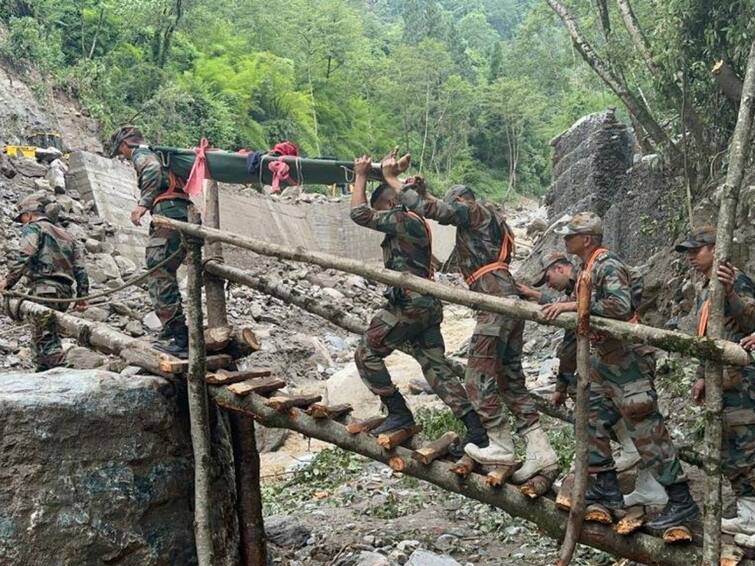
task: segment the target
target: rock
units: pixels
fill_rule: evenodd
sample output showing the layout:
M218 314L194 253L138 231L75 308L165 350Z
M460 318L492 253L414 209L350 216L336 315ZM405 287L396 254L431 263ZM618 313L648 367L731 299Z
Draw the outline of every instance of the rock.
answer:
M425 379L417 378L413 378L409 381L408 386L409 392L414 395L425 394L433 394L434 392L430 386Z
M269 452L273 452L279 449L285 442L288 437L289 431L286 429L271 428L265 427L259 424L255 424L255 437L258 451L261 453Z
M145 327L150 331L154 332L162 330L162 324L154 311L150 311L148 314L143 317L142 322Z
M127 376L134 376L145 370L137 366L128 366L121 370L120 375Z
M65 175L68 170L67 166L61 159L57 159L52 161L46 175L46 179L49 185L56 193L60 194L65 191L66 186L65 179Z
M118 256L113 257L120 271L121 277L127 277L132 275L136 272L137 268L136 264L132 261L126 257L118 255Z
M107 280L120 278L120 271L116 262L112 256L106 253L98 253L93 256L94 265L89 276L99 283L105 283Z
M45 177L47 171L47 167L39 163L34 159L26 158L18 158L13 160L13 166L17 172L26 177L36 178L37 177Z
M50 192L52 191L51 187L49 183L46 179L40 178L34 178L34 187L36 191L41 191Z
M363 551L355 557L354 566L391 566L391 564L387 557L376 552L370 551Z
M458 537L450 534L441 534L436 540L434 544L435 548L442 551L448 551L454 548L458 543Z
M94 254L103 252L102 246L102 242L90 238L85 240L84 244L85 248L88 252Z
M323 295L334 301L341 301L345 300L345 295L336 289L330 288L323 288L322 291Z
M78 369L94 369L102 366L106 364L108 360L107 356L91 350L87 348L77 346L72 348L67 351L65 359L66 367Z
M411 555L405 566L462 566L454 559L447 555L440 555L424 550L415 550Z
M5 153L0 152L0 173L7 178L10 179L14 178L16 176L17 172L12 163Z
M367 289L368 283L363 277L356 275L350 275L344 279L344 285L361 289Z
M125 332L134 337L139 337L144 335L145 331L141 323L137 320L133 320L128 322L124 328Z
M278 546L297 549L303 547L311 535L311 531L294 517L289 515L273 515L265 519L265 532L269 541Z
M103 322L107 320L109 316L109 311L95 306L90 306L81 314L82 318L93 321L98 322Z
M88 235L86 231L82 227L75 223L68 223L65 227L68 232L77 240L82 241L82 242L88 240Z
M0 564L137 564L144 566L196 563L193 530L193 460L184 388L155 376L123 376L99 370L74 370L58 368L41 374L5 373L0 379L0 451L3 455L3 465L0 469ZM233 469L228 437L218 428L212 432L219 465L211 491L218 495L211 508L215 551L219 566L239 564L236 514L225 500L232 501Z
M326 397L327 403L332 405L346 403L351 404L354 410L354 414L367 416L377 414L380 408L379 398L370 392L361 380L354 363L350 363L329 378L326 383Z

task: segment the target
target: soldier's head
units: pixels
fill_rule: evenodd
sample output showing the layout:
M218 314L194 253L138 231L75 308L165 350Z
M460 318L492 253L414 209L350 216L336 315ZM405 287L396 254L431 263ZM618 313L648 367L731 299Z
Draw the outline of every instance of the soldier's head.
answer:
M603 224L601 218L593 212L581 212L574 215L570 221L565 225L554 231L564 237L565 245L567 252L574 255L583 256L602 244L603 236Z
M573 265L564 254L557 252L553 252L546 255L541 258L541 269L533 286L539 287L545 284L554 289L559 291L563 291L567 289L569 282L573 277Z
M453 185L446 193L443 200L448 204L459 201L467 201L474 202L476 199L476 195L472 189L464 185Z
M385 183L380 183L372 193L370 199L370 204L373 209L382 211L383 210L389 210L398 206L398 197L396 191L387 184Z
M13 221L26 224L40 217L45 216L45 207L51 203L51 199L38 194L33 194L20 201L16 206L16 215Z
M120 154L130 159L133 150L133 146L139 145L144 143L144 139L140 130L133 126L128 125L118 128L111 137L110 144L110 158L115 157Z
M714 259L714 252L716 240L716 228L711 225L704 225L692 231L685 240L675 246L675 251L686 254L688 262L692 268L702 273L709 273L712 267Z

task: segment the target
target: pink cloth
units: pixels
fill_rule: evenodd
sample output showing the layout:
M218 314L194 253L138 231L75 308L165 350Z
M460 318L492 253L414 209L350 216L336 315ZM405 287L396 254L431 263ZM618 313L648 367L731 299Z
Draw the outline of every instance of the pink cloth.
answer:
M205 154L209 146L209 142L206 138L202 138L198 147L194 148L196 157L186 184L183 190L190 196L195 196L201 194L203 187L203 180L210 178Z
M296 182L289 174L289 166L283 161L276 160L269 163L267 168L273 173L272 184L272 192L275 193L280 192L280 186L282 182L287 182L295 186Z

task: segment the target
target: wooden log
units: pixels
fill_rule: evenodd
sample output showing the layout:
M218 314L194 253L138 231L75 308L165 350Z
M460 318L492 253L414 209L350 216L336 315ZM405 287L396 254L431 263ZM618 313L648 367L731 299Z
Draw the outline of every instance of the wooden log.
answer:
M755 103L755 42L753 40L749 54L737 121L730 147L726 180L722 188L716 235L715 255L711 273L715 274L719 266L730 257L740 191L750 153L751 136ZM722 387L723 369L721 363L707 363L706 367L705 384L705 482L703 559L708 565L719 561L721 548L721 460L723 405ZM707 334L713 338L722 338L726 333L724 313L727 291L717 276L710 277L710 313Z
M418 433L422 431L422 426L416 425L411 427L380 434L377 438L377 444L386 450L390 450L402 444Z
M242 382L232 384L227 386L228 391L235 395L243 397L253 393L260 395L266 395L283 388L287 385L282 379L271 377L248 379Z
M465 454L459 460L449 467L449 471L463 479L467 479L477 466L477 463L472 458Z
M406 468L406 463L402 456L394 455L389 458L388 463L389 467L393 470L397 472L403 472Z
M619 535L628 535L636 531L644 524L645 518L644 508L641 506L636 506L629 509L617 523L614 529Z
M232 357L227 354L215 354L213 355L204 356L206 371L213 371L228 368L232 365L233 361ZM160 363L160 370L165 373L176 374L187 373L189 366L189 360L169 359L163 359Z
M496 466L486 474L486 484L490 487L495 487L497 488L503 486L513 474L518 466Z
M244 381L249 379L269 376L273 373L271 368L250 368L240 371L231 371L220 369L214 373L209 373L206 377L206 381L208 385L227 385Z
M572 504L572 494L574 482L574 478L573 473L569 473L563 480L559 489L555 502L558 508L565 511L570 511Z
M301 396L287 397L281 396L273 397L265 401L266 406L267 406L278 412L285 412L293 408L307 407L322 400L322 395L303 395Z
M265 255L296 261L300 261L359 275L390 285L434 296L445 301L491 312L505 314L517 319L530 320L542 324L572 329L576 328L576 316L572 313L564 313L552 322L545 319L539 306L517 299L505 298L446 286L405 272L401 273L342 257L298 248L293 248L191 224L156 215L153 221L156 225L179 230L189 235L212 241L221 241ZM591 327L593 331L622 340L652 345L665 350L744 367L750 363L748 353L737 344L724 340L714 340L692 336L680 332L672 331L600 317L591 317Z
M485 485L484 476L473 473L464 481L449 471L447 462L436 461L426 466L411 458L411 451L399 446L392 452L387 452L377 445L373 438L363 435L350 435L340 423L327 420L316 420L303 413L293 414L276 412L264 405L264 399L254 395L241 398L229 393L225 387L212 387L210 392L216 402L224 408L253 416L265 426L276 428L286 428L340 447L386 464L393 455L401 456L406 464L405 474L430 482L445 490L461 494L501 509L510 514L536 523L545 535L559 540L563 537L565 529L565 516L549 498L530 499L523 497L517 487L506 484L494 490ZM602 525L590 523L585 525L580 536L580 542L620 557L657 566L687 566L700 563L700 548L694 545L666 546L661 539L639 532L630 537L619 536L613 530Z
M222 351L230 344L231 336L231 329L228 325L219 327L207 328L204 332L206 348L206 351L210 353L216 353Z
M681 543L689 543L693 541L693 537L691 531L685 526L675 526L665 530L662 538L665 543L671 545ZM719 563L720 558L716 556L716 563Z
M338 419L352 412L353 409L351 405L347 404L341 404L329 406L321 403L315 403L306 409L306 413L316 419Z
M447 454L450 446L458 441L460 437L454 432L450 431L445 433L438 439L418 449L413 453L412 457L419 462L425 465L429 464L435 460L444 456Z
M613 525L613 519L610 510L599 504L591 504L586 507L584 514L584 521L609 525Z
M354 435L365 432L368 432L380 425L384 421L386 417L381 415L373 416L366 419L353 419L347 424L346 429L348 433Z
M723 60L720 60L712 66L711 72L719 87L726 97L733 103L738 106L742 97L743 83L731 66Z
M720 566L738 566L745 557L745 553L741 547L729 544L723 544L722 547L720 562Z
M559 473L558 467L554 467L549 470L545 470L521 484L519 488L522 494L533 499L544 495L548 492Z

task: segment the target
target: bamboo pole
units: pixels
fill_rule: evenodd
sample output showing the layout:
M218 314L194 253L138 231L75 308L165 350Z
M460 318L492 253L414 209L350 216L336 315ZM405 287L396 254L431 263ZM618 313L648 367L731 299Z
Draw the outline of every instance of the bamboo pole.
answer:
M194 514L194 526L198 566L213 566L213 554L210 512L210 489L211 457L209 415L208 410L207 389L205 381L206 367L202 307L202 259L201 242L187 238L188 257L187 322L189 330L189 367L187 375L187 386L191 436L194 455L194 485L195 489Z
M240 548L243 566L264 566L267 561L266 539L264 528L260 480L260 460L256 442L254 421L249 417L235 413L229 413L234 459L237 499L237 512L240 534ZM210 273L205 282L205 294L207 303L208 325L210 329L229 326L225 293L225 280ZM220 228L219 189L217 181L209 180L205 186L205 225L216 229ZM221 242L207 241L205 247L207 257L223 264L223 251Z
M576 314L564 313L552 322L544 319L540 307L521 300L498 297L461 289L456 289L406 273L397 272L381 267L368 265L358 261L320 252L309 251L300 247L292 248L187 223L164 217L158 216L152 220L156 225L176 229L193 236L213 241L220 241L250 250L260 254L313 264L363 276L390 285L432 295L448 302L464 305L482 310L509 315L514 318L533 321L543 324L572 329L576 328ZM591 320L592 331L621 340L652 345L665 350L739 366L750 364L748 353L737 344L729 341L695 337L683 333L594 316Z
M387 464L390 459L396 457L402 460L404 473L432 483L445 490L466 496L502 509L510 514L534 522L549 537L559 539L565 534L565 514L558 510L553 500L542 497L534 500L521 494L517 486L505 484L499 488L493 489L486 485L485 476L473 473L464 481L449 470L448 462L438 461L425 465L413 458L413 450L398 446L389 452L382 449L372 437L366 434L350 434L342 424L336 421L314 419L302 411L293 408L290 413L279 413L264 405L265 398L252 394L242 398L234 395L224 387L210 387L209 391L212 398L222 407L252 416L266 426L293 430ZM637 562L665 566L689 566L700 562L700 548L693 545L669 547L660 538L637 532L631 537L624 537L615 533L608 527L596 524L586 524L582 530L579 542Z
M708 332L712 337L719 338L724 336L725 325L724 310L727 293L715 274L719 265L729 260L740 189L749 154L755 95L755 41L750 50L737 121L729 152L729 164L723 188L718 220L714 262L710 279L710 302L711 307ZM708 364L705 382L705 433L705 466L706 478L703 564L719 565L721 548L721 535L720 530L722 506L721 499L721 454L723 409L722 388L722 364Z

